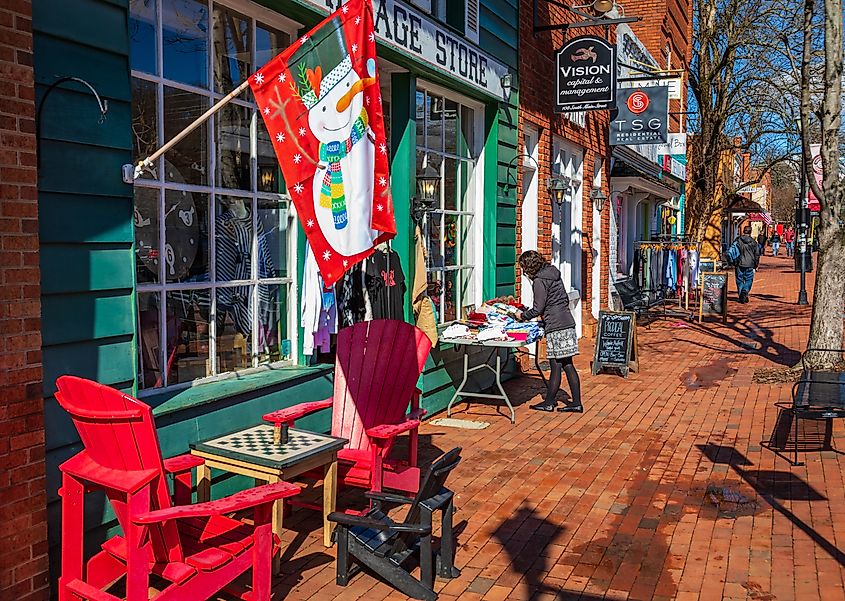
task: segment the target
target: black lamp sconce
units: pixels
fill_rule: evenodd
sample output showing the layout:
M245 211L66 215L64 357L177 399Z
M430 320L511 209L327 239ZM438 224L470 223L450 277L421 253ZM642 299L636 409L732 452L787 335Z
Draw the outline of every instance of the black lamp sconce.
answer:
M604 207L605 201L607 200L607 196L604 193L601 188L595 188L590 191L590 198L598 212L601 213Z
M417 190L417 194L412 200L411 214L414 221L419 224L425 215L433 210L439 197L440 175L435 169L430 166L426 159L426 166L421 174L416 177Z
M547 188L553 201L559 206L564 202L566 194L573 188L573 182L571 178L558 174L557 174L547 179Z

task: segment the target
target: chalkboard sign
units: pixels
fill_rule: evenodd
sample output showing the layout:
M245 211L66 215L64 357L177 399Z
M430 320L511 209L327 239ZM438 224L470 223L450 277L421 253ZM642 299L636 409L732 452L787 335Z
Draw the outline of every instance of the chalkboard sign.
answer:
M699 316L699 323L705 315L721 315L723 322L727 322L727 302L728 274L725 272L718 272L714 273L703 273L700 275L701 287L701 298Z
M632 312L618 312L600 311L598 322L598 333L595 346L592 373L595 374L607 367L620 368L627 378L628 370L633 366L636 370L636 314Z

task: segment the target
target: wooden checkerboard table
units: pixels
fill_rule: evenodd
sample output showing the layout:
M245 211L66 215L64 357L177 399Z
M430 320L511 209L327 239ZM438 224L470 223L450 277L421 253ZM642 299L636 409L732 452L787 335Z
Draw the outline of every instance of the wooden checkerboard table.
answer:
M190 445L192 454L202 457L206 463L198 468L197 496L199 502L210 500L211 468L254 478L258 481L273 483L283 480L288 480L322 466L324 472L323 497L324 545L330 548L333 524L326 517L335 509L337 482L337 452L348 443L346 439L289 428L287 442L280 444L274 441L274 429L272 425L263 424ZM281 534L283 518L283 502L277 500L273 512L273 530L277 535Z

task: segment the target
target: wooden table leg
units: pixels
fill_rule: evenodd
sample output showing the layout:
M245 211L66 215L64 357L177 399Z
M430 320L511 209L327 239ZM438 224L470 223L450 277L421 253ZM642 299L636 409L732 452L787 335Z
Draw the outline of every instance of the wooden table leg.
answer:
M324 470L323 497L324 540L324 547L332 547L331 535L334 528L334 523L328 520L328 515L335 510L336 504L337 480L337 474L338 468L336 455L334 455L331 462L325 465Z
M200 503L210 501L211 472L211 468L204 464L202 464L197 467L197 502Z
M282 534L284 511L284 500L280 499L274 502L272 513L272 530L281 542ZM281 558L282 550L273 557L273 574L277 575L281 573ZM281 482L281 478L274 476L270 476L266 482L270 484Z

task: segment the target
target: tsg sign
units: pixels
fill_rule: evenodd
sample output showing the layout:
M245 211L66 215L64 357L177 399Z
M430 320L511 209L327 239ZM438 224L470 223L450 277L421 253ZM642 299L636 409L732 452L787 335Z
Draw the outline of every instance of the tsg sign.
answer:
M611 109L614 105L616 93L616 48L601 38L590 36L583 36L571 40L558 51L556 57L556 97L555 112L564 112Z
M615 145L633 145L666 143L668 130L668 87L664 86L657 87L620 89L617 94L616 115L611 117L610 130L610 144Z

